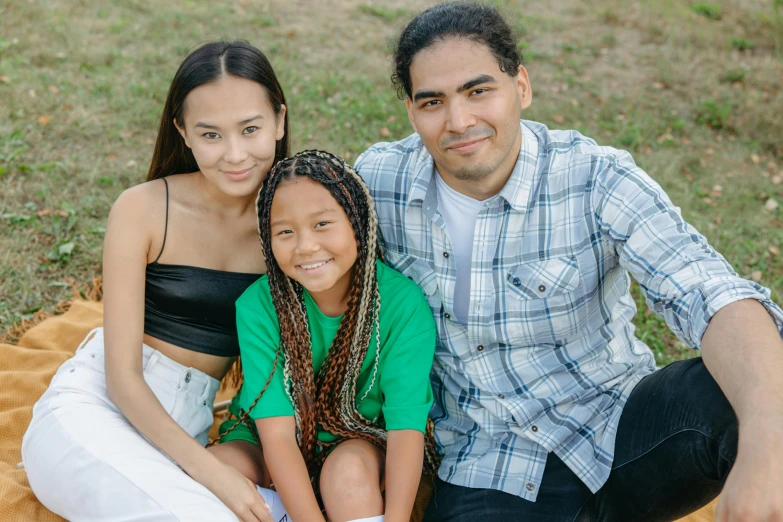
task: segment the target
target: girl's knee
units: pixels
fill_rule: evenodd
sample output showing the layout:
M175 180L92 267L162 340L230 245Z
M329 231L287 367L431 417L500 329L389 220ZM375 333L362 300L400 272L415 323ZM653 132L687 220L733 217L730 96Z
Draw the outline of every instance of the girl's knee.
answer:
M269 487L269 479L263 459L263 453L260 447L254 444L244 441L232 441L212 446L207 449L223 463L233 467L254 483L263 487Z
M382 499L380 489L381 471L375 447L366 442L368 448L362 444L348 444L355 441L349 441L337 447L326 460L321 471L320 482L321 494L328 509L330 503L352 504L366 506L378 504L382 507Z

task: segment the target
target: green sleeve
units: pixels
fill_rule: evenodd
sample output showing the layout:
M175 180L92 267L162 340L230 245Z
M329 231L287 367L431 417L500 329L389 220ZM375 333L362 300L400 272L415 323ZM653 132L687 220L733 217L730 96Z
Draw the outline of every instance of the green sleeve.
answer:
M411 429L425 432L427 419L433 400L430 375L435 350L436 334L435 326L431 311L424 296L417 286L406 292L406 298L393 303L394 309L388 338L383 347L380 371L380 388L383 399L382 410L387 430Z
M280 343L278 322L269 292L267 280L264 278L247 290L236 303L237 321L237 328L244 379L240 395L240 405L246 412L259 395L269 377L272 370L276 352ZM294 416L294 410L285 389L284 368L284 356L281 352L275 372L269 385L250 413L250 417L255 419L279 416Z

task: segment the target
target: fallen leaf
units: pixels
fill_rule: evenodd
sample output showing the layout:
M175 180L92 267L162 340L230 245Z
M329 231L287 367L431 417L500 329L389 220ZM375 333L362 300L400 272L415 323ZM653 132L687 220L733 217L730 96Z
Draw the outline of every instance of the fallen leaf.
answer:
M653 153L653 151L652 147L648 146L644 146L642 149L642 152L647 155L649 155Z
M762 278L762 272L760 271L753 271L751 274L751 279L756 282L760 282Z
M779 174L771 178L771 182L776 185L783 183L783 174Z
M325 129L328 127L329 123L329 121L325 118L323 118L317 122L319 123L317 124L320 129Z
M715 224L718 225L722 225L723 223L723 221L721 217L716 217L714 220Z
M118 158L116 155L110 154L106 156L106 159L110 161L114 161L118 159Z
M137 163L136 162L135 160L129 160L126 164L125 166L128 168L130 168L135 167Z
M682 137L681 141L682 141L683 144L690 144L691 140L687 137Z
M47 115L42 115L37 118L38 123L42 125L46 125L50 122L51 118L51 116Z
M125 130L127 131L123 131L120 133L120 137L127 139L133 136L133 133L130 131Z
M10 80L8 76L4 75L0 75L0 82L5 83L10 83Z
M759 155L755 154L751 154L750 156L750 160L755 164L759 164L760 160L760 159Z
M558 123L564 123L565 119L563 115L559 115L559 114L553 116L553 120Z
M58 87L54 85L50 85L49 87L48 85L48 91L53 94L59 94L60 91Z
M708 155L713 155L714 153L714 149L710 148L708 148L705 150L705 154Z
M148 145L152 145L156 142L153 139L149 138L145 140L145 143Z
M714 204L711 198L710 197L706 197L702 200L705 204L712 205Z
M387 120L388 123L392 123L398 120L396 115L391 115Z
M294 38L296 35L297 34L293 31L289 31L286 36L290 38Z
M40 217L44 217L50 214L51 213L51 209L43 209L39 211L38 210L37 215Z
M770 246L768 249L768 250L772 255L776 256L780 255L780 250L778 247L774 246Z
M652 85L655 89L660 90L662 90L666 88L666 86L664 83L658 82L654 82Z
M388 128L386 127L382 127L380 130L380 136L384 138L388 137L390 136L390 132Z
M350 160L350 159L352 156L351 152L349 151L345 152L344 152L342 156L344 160Z
M775 211L778 207L779 205L777 201L773 198L769 198L766 202L764 206L766 210L767 210L771 212Z
M68 212L64 210L58 210L54 213L57 215L62 218L64 218L68 217Z
M716 192L722 192L723 188L722 185L717 184L715 185L714 185L712 190Z
M579 107L580 104L579 104L578 100L574 99L571 100L571 105L574 107Z
M671 133L665 133L660 136L656 139L657 143L661 144L667 141L673 141L674 139Z
M73 110L73 106L69 104L64 104L62 107L63 110L69 111Z

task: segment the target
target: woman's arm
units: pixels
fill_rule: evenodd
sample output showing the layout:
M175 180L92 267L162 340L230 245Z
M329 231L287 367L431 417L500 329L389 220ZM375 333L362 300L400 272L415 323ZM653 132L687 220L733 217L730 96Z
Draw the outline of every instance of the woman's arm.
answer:
M292 520L301 521L325 521L318 505L304 460L298 446L295 433L295 418L291 416L262 418L255 420L264 454L264 458L273 482Z
M176 423L164 409L144 379L142 361L145 273L152 238L149 217L160 213L149 203L151 186L147 184L126 191L116 201L110 213L105 236L103 264L105 355L105 368L107 389L111 399L133 426L157 447L178 463L189 475L212 491L243 520L271 520L263 506L263 500L248 481L233 469L221 463ZM162 218L153 224L160 226Z
M393 430L388 432L385 474L386 496L385 522L409 522L417 493L421 475L424 452L424 434L416 430Z

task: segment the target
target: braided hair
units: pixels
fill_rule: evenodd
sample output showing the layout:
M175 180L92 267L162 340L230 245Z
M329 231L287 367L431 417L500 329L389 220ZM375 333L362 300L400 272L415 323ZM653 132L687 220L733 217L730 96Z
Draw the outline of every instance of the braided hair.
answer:
M239 421L226 434L244 422L258 440L258 434L249 419L249 413L258 402L271 380L282 352L284 352L284 373L287 392L294 408L297 441L311 477L315 477L331 448L348 439L364 439L385 450L386 430L376 424L377 419L367 419L356 408L376 383L380 349L379 315L381 304L376 272L376 258L381 257L377 232L377 219L372 198L366 186L355 170L342 159L332 154L316 150L306 150L277 163L266 177L257 200L258 224L270 289L280 328L280 342L269 379L246 413L242 412ZM274 258L271 245L270 216L273 197L281 182L298 176L305 176L323 185L344 210L352 226L357 244L357 258L353 267L346 311L322 365L317 373L313 371L312 348L302 285L284 274ZM377 347L374 357L371 382L367 392L357 400L357 384L360 372L373 338ZM428 436L425 467L433 472L436 465L433 439ZM327 444L317 439L317 425L336 436L336 440Z

